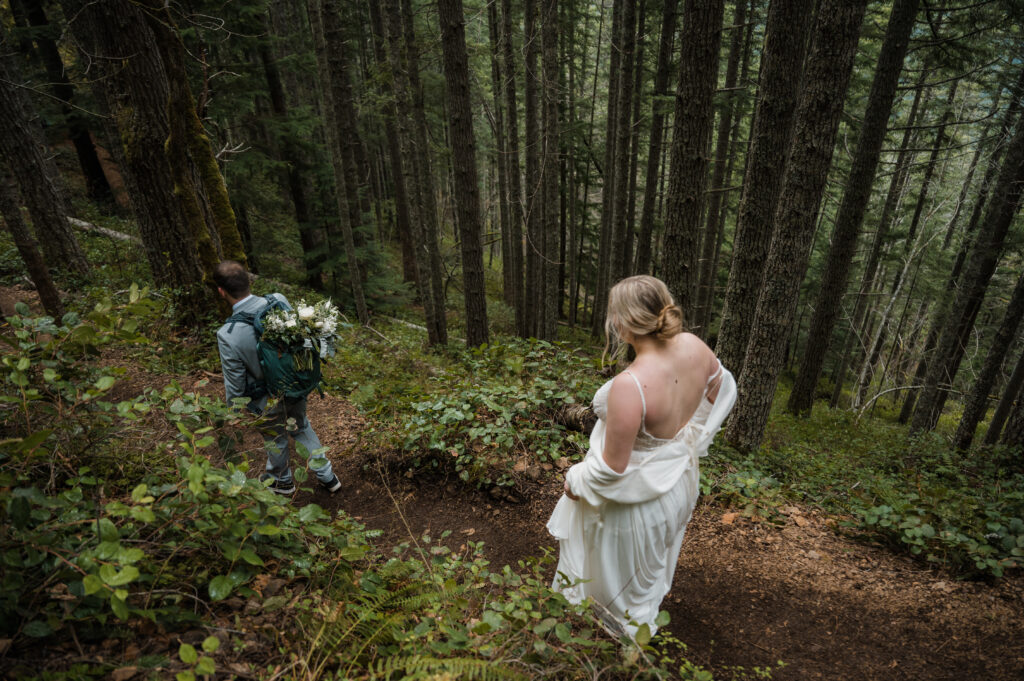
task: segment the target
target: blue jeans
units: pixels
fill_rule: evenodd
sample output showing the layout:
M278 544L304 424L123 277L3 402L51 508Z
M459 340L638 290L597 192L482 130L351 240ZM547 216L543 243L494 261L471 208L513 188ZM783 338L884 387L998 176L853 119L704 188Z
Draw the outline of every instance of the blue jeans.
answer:
M265 421L261 426L267 453L266 471L275 479L285 484L292 483L293 477L289 462L289 438L294 439L296 444L304 446L310 455L309 467L320 481L329 482L334 476L331 464L323 452L315 453L322 445L306 416L307 398L295 400L280 399L269 411L263 413ZM267 398L263 397L254 404L256 413L261 413L266 404Z

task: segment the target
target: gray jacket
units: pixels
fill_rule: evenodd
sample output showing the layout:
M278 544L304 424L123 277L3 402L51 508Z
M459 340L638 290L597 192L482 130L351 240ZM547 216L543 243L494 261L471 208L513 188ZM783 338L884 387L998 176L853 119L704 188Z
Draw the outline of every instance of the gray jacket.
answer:
M263 380L263 373L257 355L257 342L255 332L251 325L241 322L227 322L217 331L217 338L227 401L229 405L234 398L249 396L251 387ZM233 314L243 312L256 314L266 303L264 297L254 295L233 310ZM274 293L267 296L288 302L284 296L278 293Z

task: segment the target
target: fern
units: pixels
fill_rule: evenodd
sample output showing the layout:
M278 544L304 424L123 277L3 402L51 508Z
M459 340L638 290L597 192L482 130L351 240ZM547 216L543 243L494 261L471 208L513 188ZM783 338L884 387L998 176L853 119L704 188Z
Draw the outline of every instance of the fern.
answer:
M380 679L389 681L393 678L408 679L446 678L484 681L525 680L529 677L505 665L498 664L492 661L468 658L450 658L444 659L418 655L402 657L395 656L379 661L375 669L371 669L370 680ZM397 672L400 676L394 677Z

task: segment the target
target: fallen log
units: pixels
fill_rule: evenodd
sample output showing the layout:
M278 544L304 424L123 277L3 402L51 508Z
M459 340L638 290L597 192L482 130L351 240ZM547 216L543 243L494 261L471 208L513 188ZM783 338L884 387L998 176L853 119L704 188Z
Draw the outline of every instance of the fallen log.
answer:
M80 219L68 216L67 221L75 228L85 231L97 233L117 240L129 242L138 245L142 245L142 240L138 237L100 226L94 224Z

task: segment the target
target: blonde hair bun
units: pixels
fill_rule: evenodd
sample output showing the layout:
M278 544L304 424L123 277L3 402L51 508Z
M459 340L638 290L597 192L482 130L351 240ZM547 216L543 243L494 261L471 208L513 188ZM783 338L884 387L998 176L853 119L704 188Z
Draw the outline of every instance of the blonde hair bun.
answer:
M653 336L661 340L666 340L684 331L682 310L674 301L665 283L654 277L647 275L638 275L621 280L610 289L605 328L609 346L620 343L625 332L637 337L644 336Z
M658 316L655 330L652 332L660 339L668 339L682 332L683 330L683 320L682 311L679 307L673 303L663 307Z

